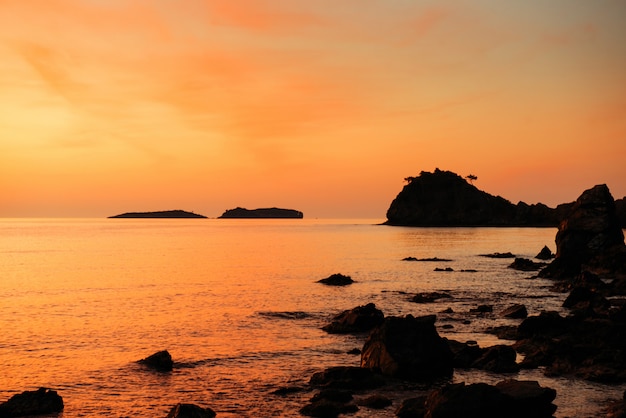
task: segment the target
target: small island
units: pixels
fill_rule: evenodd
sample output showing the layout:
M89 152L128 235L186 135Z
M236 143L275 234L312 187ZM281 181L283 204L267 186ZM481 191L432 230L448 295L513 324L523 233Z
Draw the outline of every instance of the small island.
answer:
M217 218L231 218L229 219L255 218L259 219L262 218L279 219L283 218L294 219L303 219L303 213L299 211L291 209L285 209L273 207L274 208L267 208L249 209L238 207L236 208L227 210L220 216Z
M129 212L113 216L109 216L108 218L202 218L206 219L206 216L182 210L170 210L166 211L140 212Z

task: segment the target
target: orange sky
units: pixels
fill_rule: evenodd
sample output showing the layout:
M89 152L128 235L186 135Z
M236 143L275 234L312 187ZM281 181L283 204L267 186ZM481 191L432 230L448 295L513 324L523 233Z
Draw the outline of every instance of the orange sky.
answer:
M0 0L0 216L105 216L128 211L187 209L215 218L228 208L278 206L302 210L306 217L383 217L390 203L403 186L403 178L438 168L478 176L477 187L510 200L552 205L573 200L585 189L606 182L616 199L626 194L626 4L623 0L439 1L393 0Z

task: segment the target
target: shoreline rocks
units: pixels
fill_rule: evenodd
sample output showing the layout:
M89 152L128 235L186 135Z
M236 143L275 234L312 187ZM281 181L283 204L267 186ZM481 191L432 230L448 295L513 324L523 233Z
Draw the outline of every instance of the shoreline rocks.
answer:
M357 307L344 311L333 318L331 323L326 325L322 329L327 332L333 334L342 334L363 332L368 331L384 322L384 315L382 311L376 308L375 303L370 303L366 305Z
M19 394L14 395L8 400L0 404L0 417L6 418L41 415L47 414L58 413L62 412L64 408L64 403L62 398L56 391L43 387L33 391L25 391Z

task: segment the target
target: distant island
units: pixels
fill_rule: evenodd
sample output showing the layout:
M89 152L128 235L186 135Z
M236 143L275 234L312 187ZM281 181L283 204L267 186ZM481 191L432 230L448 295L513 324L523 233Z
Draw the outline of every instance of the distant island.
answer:
M274 208L267 208L249 209L238 207L236 208L227 210L220 216L217 218L288 218L299 219L303 218L303 213L299 211L291 209Z
M494 196L478 189L471 182L478 178L472 174L464 178L452 172L435 169L434 173L422 171L419 176L406 178L407 183L391 204L386 215L386 225L401 226L484 226L507 227L556 227L567 215L575 202L560 204L555 208L551 208L542 203L532 204L521 202L514 204L499 196ZM623 199L615 201L616 211L623 227L626 222L626 206Z
M194 213L181 210L169 210L167 211L139 212L130 212L108 217L109 218L207 218L206 216Z

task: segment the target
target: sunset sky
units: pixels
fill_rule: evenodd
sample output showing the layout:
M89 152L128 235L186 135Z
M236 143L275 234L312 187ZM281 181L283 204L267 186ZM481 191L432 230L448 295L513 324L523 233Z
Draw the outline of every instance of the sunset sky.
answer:
M617 200L626 193L626 0L435 1L389 0L0 0L0 217L103 217L127 211L184 209L215 217L228 208L276 206L303 210L305 217L370 217L383 219L389 204L404 185L404 178L437 168L477 176L476 187L515 202L557 204L573 200L595 184L606 183Z

